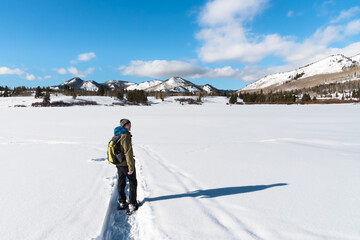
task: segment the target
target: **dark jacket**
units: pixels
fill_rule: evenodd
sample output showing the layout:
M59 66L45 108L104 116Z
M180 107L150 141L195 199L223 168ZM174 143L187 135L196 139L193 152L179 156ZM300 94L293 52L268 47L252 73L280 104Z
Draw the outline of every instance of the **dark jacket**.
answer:
M127 166L129 171L130 172L135 170L135 162L133 153L132 142L132 137L131 133L127 131L124 127L120 126L119 126L114 129L114 134L118 136L119 134L120 136L120 149L123 154L124 154L126 161L124 161L119 164L116 165L118 166Z

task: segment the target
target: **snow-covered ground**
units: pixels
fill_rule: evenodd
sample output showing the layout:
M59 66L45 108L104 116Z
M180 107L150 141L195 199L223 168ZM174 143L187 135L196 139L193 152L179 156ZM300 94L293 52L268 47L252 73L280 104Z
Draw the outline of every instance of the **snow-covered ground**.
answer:
M19 108L7 107L17 104L30 105L34 98L0 98L1 125L0 130L0 214L0 239L205 239L268 239L272 240L291 239L360 239L360 142L359 133L360 105L250 105L227 106L225 98L206 98L203 106L181 105L168 98L163 102L153 100L153 106L96 106L56 108ZM129 118L132 122L132 130L138 180L138 197L143 203L137 213L129 217L122 212L116 211L116 169L105 161L106 147L120 118ZM87 97L102 104L108 104L115 101L109 98Z

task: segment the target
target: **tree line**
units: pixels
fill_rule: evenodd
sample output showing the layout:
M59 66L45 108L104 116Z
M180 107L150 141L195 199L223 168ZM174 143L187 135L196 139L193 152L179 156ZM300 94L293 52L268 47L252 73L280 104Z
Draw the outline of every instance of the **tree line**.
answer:
M267 93L263 93L263 91L258 92L260 93L254 92L256 93L241 93L239 94L239 98L244 100L243 101L246 103L268 103L272 104L281 103L293 103L297 101L297 99L296 95L292 92L283 92L283 91L272 93L273 92Z
M31 96L33 89L25 87L25 86L16 87L13 89L12 89L7 86L3 87L4 86L0 86L0 97L4 97L19 96Z

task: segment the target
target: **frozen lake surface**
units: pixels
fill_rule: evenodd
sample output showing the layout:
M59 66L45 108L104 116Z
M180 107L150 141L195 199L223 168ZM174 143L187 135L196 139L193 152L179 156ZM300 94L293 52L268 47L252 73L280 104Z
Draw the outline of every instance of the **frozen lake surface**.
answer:
M106 107L115 100L104 97L88 97L83 99L96 101L103 105L96 106L57 108L19 108L7 107L17 104L29 105L36 99L29 98L0 98L1 125L0 130L0 210L1 214L0 233L1 239L228 239L263 239L267 240L308 239L360 239L360 105L349 104L339 105L274 105L226 106L227 99L219 97L207 98L202 106L180 105L171 98L162 102L152 99L153 106ZM138 180L138 199L144 203L137 213L129 217L122 212L116 211L116 168L106 162L106 146L121 118L129 118L132 122L132 130ZM66 100L71 101L69 97L52 97L52 100Z

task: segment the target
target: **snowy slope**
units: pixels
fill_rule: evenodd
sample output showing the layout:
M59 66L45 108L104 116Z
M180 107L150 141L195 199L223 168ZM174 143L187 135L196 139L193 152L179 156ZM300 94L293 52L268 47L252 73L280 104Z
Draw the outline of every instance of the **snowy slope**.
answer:
M135 85L135 83L133 83L125 81L113 80L111 80L101 84L102 85L107 88L114 89L120 89Z
M360 64L360 54L356 55L352 57L351 58L351 59L359 64Z
M72 88L74 88L87 91L97 91L100 85L102 85L106 88L115 89L122 89L135 84L127 81L111 80L104 83L100 84L94 81L85 81L77 77L75 77L57 86L51 87L54 89L64 89L65 84L66 85Z
M209 94L210 94L215 92L215 88L212 86L208 84L207 84L203 86L202 87L203 91Z
M91 81L85 81L83 85L79 88L82 90L89 91L97 91L99 87L99 84L95 83L97 82Z
M202 91L210 94L218 90L212 86L208 84L207 84L203 86L198 86L190 82L179 77L173 77L165 81L157 80L155 80L149 81L128 87L127 90L131 90L138 89L136 90L155 91L159 91L170 92L168 91L177 92L193 92L191 93Z
M97 91L100 84L94 81L84 81L81 79L77 77L75 77L63 83L58 86L52 87L54 89L64 89L64 88L66 85L70 87L87 91Z
M52 87L54 90L63 89L65 85L66 85L72 88L80 89L88 91L97 91L99 86L102 85L106 88L111 89L117 89L136 90L153 91L176 92L193 92L191 93L202 91L208 93L212 93L219 90L208 84L202 86L198 86L190 82L179 77L173 77L165 81L157 80L153 80L144 82L137 84L125 81L113 80L108 81L104 83L100 84L94 81L85 81L77 77L75 77L57 86Z
M194 84L179 77L173 77L163 82L152 87L146 89L146 91L162 91L167 92L171 91L178 92L197 92L202 90Z
M139 84L135 84L130 86L125 89L127 90L146 90L146 89L154 86L159 84L163 82L164 81L158 80L151 80L153 81L149 81L143 82Z
M251 84L242 89L243 90L261 89L266 87L273 86L277 86L287 81L295 79L299 79L314 76L320 74L324 74L340 72L346 67L349 67L354 64L353 61L354 60L358 61L359 55L351 59L342 55L334 55L322 60L312 64L299 68L299 69L287 72L279 73L274 74L266 76Z
M158 103L151 106L104 107L98 106L59 108L8 108L9 103L27 104L32 98L0 98L1 125L0 130L0 148L2 159L0 163L0 209L2 220L0 227L1 239L142 239L260 239L269 240L308 239L320 240L327 239L355 240L360 239L360 194L359 183L360 156L359 123L353 119L360 119L359 105L278 105L226 106L228 99L220 97L206 97L202 106L180 105L170 97L164 101L152 99ZM128 217L122 212L116 211L116 169L105 161L105 148L119 119L124 117L131 119L134 149L138 180L138 198L144 202L135 215ZM106 97L87 98L102 103L113 101Z

